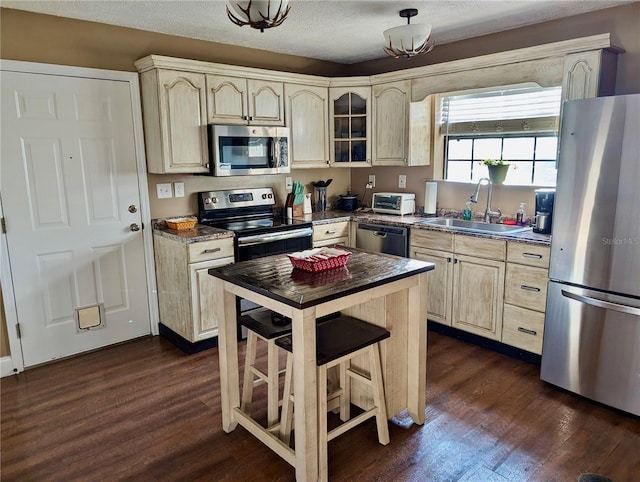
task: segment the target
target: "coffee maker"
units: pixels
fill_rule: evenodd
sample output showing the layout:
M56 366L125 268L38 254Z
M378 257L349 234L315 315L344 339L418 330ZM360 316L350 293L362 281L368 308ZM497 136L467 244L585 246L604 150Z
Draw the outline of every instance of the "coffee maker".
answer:
M535 192L535 215L533 225L533 232L545 234L550 234L552 225L553 209L555 198L555 189L537 189Z

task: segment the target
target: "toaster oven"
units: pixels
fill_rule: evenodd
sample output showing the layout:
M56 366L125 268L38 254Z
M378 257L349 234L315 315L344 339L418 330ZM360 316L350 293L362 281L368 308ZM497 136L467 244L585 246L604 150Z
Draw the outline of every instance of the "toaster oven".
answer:
M372 208L374 213L394 214L398 215L413 214L415 211L415 194L407 193L373 193Z

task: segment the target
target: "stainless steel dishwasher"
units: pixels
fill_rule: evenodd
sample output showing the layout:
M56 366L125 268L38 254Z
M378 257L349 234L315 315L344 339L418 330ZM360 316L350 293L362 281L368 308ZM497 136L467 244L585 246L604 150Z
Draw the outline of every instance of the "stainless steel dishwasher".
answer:
M400 227L391 226L376 224L358 223L356 237L356 247L367 250L400 256L408 257L409 237L409 229Z

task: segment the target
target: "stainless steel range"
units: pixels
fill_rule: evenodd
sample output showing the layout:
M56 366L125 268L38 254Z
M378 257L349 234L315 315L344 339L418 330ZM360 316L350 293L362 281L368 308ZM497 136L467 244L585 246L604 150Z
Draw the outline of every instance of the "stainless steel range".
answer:
M199 223L227 230L234 231L234 258L237 262L274 255L299 251L311 248L313 231L311 222L284 218L274 210L276 203L272 187L199 192L198 194L199 214ZM241 316L263 308L238 297L237 312ZM288 321L281 317L272 321L277 324L284 324ZM239 332L239 338L244 338L245 334Z
M310 249L313 231L311 222L285 218L274 212L276 202L272 187L199 192L198 194L199 214L199 223L235 232L234 250L236 262L272 255Z

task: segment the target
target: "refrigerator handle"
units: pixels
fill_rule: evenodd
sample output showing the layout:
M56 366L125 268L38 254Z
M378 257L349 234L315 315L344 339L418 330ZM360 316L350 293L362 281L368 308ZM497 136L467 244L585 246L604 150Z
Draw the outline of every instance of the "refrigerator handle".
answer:
M631 306L615 303L573 293L565 290L561 290L562 295L565 297L576 300L585 304L591 305L596 307L613 310L632 315L640 316L640 309Z

